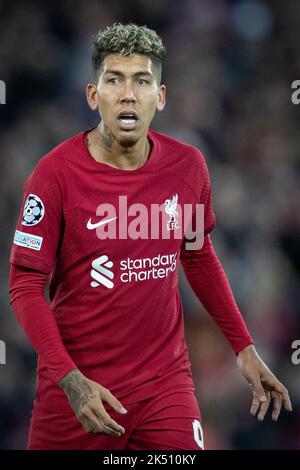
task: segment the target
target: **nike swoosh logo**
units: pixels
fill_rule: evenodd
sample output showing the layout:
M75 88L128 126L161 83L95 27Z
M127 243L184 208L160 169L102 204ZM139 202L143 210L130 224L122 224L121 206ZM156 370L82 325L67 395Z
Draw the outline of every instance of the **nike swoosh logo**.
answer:
M107 219L106 219L94 224L91 221L91 217L87 223L87 229L92 230L99 227L116 219L118 217L113 217L115 218Z

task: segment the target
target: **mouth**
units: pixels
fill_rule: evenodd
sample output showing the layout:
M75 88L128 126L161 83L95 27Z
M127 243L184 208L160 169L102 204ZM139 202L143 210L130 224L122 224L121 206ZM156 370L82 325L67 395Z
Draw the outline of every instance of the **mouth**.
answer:
M121 128L125 130L131 130L135 128L138 120L138 117L136 113L134 112L123 112L119 114L118 119Z

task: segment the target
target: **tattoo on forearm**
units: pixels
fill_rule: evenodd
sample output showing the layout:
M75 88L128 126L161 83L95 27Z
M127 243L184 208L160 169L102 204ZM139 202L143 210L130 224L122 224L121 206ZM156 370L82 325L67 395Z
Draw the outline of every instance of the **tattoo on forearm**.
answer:
M87 404L91 399L96 398L96 395L92 391L87 381L82 375L79 370L73 370L62 379L60 383L61 388L64 390L68 398L70 404L76 414L80 411L80 408Z

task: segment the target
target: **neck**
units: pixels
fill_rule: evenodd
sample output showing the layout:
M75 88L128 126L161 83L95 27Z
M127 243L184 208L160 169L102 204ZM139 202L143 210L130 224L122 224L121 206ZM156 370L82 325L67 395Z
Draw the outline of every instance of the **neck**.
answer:
M149 156L151 148L146 134L139 139L133 146L127 147L120 145L110 133L108 130L103 129L100 124L97 128L88 133L87 138L87 145L91 154L96 161L101 162L116 168L127 170L133 170L142 166L147 160Z

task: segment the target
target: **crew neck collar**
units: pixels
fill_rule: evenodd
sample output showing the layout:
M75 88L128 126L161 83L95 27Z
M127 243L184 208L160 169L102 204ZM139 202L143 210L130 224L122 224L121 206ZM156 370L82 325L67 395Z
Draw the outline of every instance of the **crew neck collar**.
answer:
M150 153L148 158L143 165L138 168L131 170L116 168L102 162L98 162L90 153L86 143L86 138L88 133L95 128L90 129L86 130L81 133L81 143L86 160L89 164L98 170L109 173L114 173L123 175L127 175L141 173L150 170L155 162L157 157L158 151L158 144L150 128L148 131L147 136L150 141L151 148Z

